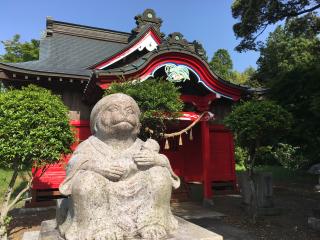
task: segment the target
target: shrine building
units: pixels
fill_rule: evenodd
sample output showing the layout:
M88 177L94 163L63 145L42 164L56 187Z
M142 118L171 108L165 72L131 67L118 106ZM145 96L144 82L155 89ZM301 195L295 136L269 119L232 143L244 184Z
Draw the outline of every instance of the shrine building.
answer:
M170 131L178 131L197 121L195 125L185 134L167 139L169 147L165 147L166 141L161 142L161 152L168 156L174 171L183 179L184 183L203 184L203 199L211 199L214 185L228 184L234 187L236 182L234 151L234 143L232 133L223 126L222 120L231 110L231 106L236 102L251 95L254 90L247 87L233 84L216 75L210 68L206 59L206 54L200 42L186 40L181 33L177 32L166 35L161 32L162 21L152 9L146 9L143 14L135 16L136 26L131 32L124 32L57 21L47 17L45 36L40 40L40 53L39 60L19 63L0 63L0 78L6 86L18 87L29 84L35 84L50 89L56 94L60 95L70 111L70 124L76 127L80 142L90 137L90 112L93 106L102 96L111 83L123 79L139 79L143 81L151 81L155 78L161 77L180 86L181 96L185 106L178 125ZM41 191L51 191L53 195L58 195L58 188L65 176L64 164L57 164L50 167L44 175L35 179L33 183L34 201L41 201Z

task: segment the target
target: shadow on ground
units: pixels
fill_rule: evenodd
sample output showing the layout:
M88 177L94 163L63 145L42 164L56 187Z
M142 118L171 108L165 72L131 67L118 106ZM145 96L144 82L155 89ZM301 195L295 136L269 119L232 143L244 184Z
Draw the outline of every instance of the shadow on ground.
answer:
M248 233L248 231L235 227L229 224L224 222L226 215L222 213L215 210L215 206L204 208L201 203L195 202L184 202L180 203L176 203L172 204L172 210L174 214L183 218L202 227L203 227L220 235L222 235L224 240L254 240L256 239L253 235Z

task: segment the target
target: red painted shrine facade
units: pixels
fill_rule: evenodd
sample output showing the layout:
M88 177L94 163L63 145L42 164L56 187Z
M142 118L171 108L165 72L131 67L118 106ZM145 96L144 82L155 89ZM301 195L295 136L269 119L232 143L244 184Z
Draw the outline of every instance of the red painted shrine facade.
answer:
M235 85L225 81L212 72L205 58L205 52L198 42L187 42L180 33L172 33L166 37L160 31L162 20L156 17L154 10L146 9L143 14L135 17L137 26L129 33L96 28L56 21L47 18L46 37L40 42L40 58L36 61L21 63L0 63L0 79L7 85L16 87L32 83L51 89L55 93L61 95L64 102L70 109L70 123L76 128L79 141L83 141L91 135L89 118L92 107L101 98L104 89L108 88L112 82L122 79L139 79L143 81L150 81L154 78L161 77L173 82L180 87L181 98L185 104L185 113L178 124L170 127L169 132L178 131L188 126L206 111L213 113L214 118L204 117L192 128L192 140L188 134L181 134L182 145L178 145L178 138L168 138L170 149L164 149L165 141L161 142L162 152L169 158L174 171L188 183L202 183L204 187L203 196L209 200L212 196L212 184L226 182L233 184L236 182L233 138L231 133L221 123L224 117L231 110L231 105L252 92L248 87ZM50 167L44 175L34 179L33 190L57 189L59 185L65 176L64 166L67 158L62 163Z

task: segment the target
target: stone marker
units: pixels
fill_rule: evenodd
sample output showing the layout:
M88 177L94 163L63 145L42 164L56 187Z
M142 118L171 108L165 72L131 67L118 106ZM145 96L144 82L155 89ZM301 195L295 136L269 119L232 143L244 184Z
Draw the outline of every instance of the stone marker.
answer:
M140 128L140 111L138 105L130 96L123 94L113 94L101 99L92 110L90 118L91 130L93 135L79 145L73 154L67 166L67 176L58 190L68 198L58 202L57 209L56 226L45 226L50 223L44 222L40 234L40 240L62 239L71 240L94 240L159 239L222 239L213 233L180 219L179 223L183 224L178 228L178 221L171 213L170 202L172 188L179 188L180 180L174 173L166 156L159 153L160 146L155 140L149 139L145 142L137 138Z
M259 172L254 174L253 178L254 178L255 189L256 193L257 205L257 213L260 215L276 215L280 213L280 209L275 207L274 208L273 196L273 192L272 173L268 172ZM238 181L242 198L242 202L245 208L249 208L251 204L251 200L253 196L252 189L251 191L249 180L250 182L247 172L241 172L237 174Z

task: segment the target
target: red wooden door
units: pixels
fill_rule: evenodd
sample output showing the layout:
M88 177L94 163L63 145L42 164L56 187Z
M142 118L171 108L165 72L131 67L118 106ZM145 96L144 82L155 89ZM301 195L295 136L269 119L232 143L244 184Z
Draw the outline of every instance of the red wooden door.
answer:
M232 133L228 130L222 125L210 125L210 145L211 154L210 152L211 162L210 167L211 177L212 181L219 182L227 182L232 181L234 182L236 178L235 173L234 143Z

